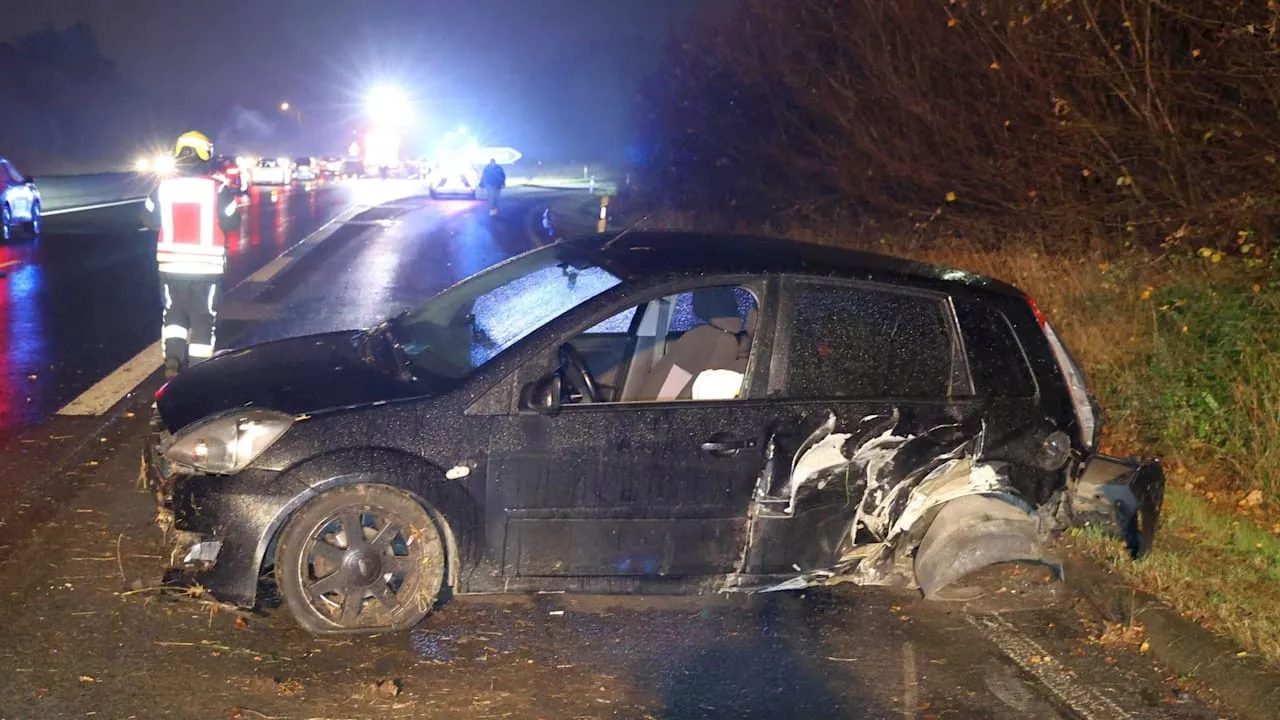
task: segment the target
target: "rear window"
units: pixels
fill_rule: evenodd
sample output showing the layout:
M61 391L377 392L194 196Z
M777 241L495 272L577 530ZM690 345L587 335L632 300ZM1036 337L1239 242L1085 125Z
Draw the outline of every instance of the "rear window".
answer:
M906 398L931 399L948 398L953 374L953 349L944 300L938 298L835 284L800 283L795 290L787 375L787 395L794 398Z
M990 397L1012 397L1023 398L1036 396L1037 388L1023 349L1005 315L989 304L972 300L962 301L956 300L955 306L966 348L971 375L979 395Z

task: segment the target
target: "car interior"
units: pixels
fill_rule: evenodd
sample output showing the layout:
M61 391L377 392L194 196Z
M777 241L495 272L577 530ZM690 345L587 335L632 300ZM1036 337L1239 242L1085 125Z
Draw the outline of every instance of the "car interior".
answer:
M722 400L736 398L742 390L758 314L755 296L744 287L720 286L693 290L661 297L623 311L579 335L568 343L582 358L595 381L602 402L646 402L684 400Z

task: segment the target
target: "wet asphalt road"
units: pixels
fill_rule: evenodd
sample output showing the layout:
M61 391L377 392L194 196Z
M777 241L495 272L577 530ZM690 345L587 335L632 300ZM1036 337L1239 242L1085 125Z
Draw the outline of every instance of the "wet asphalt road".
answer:
M58 496L59 503L7 545L0 526L0 627L0 718L420 718L746 718L1196 718L1226 717L1209 694L1163 672L1132 642L1107 641L1100 621L1060 584L1017 572L993 573L982 580L989 599L968 607L923 603L912 593L857 587L753 597L601 598L552 595L458 599L408 633L319 640L301 633L279 608L244 617L158 588L160 548L151 498L134 487L154 376L138 389L118 424L61 426L56 439L88 431L91 451L37 493ZM478 204L406 198L367 215L320 245L301 268L249 299L232 291L223 310L223 326L236 343L368 324L530 245L523 222L540 200L513 197L506 217L493 221ZM65 240L29 249L41 269L46 308L81 285L92 286L96 303L145 314L155 286L92 285L90 267L142 268L146 239L102 248L75 271L58 268L47 247L92 241L68 233ZM343 204L336 190L260 208L258 243L240 248L237 273L244 276ZM63 451L57 439L30 449L30 458L0 468L5 483ZM102 340L121 359L149 343L153 334L139 329L131 342ZM48 310L35 317L67 319L69 312Z
M0 245L0 432L1 440L41 422L158 338L160 322L159 286L154 257L154 233L140 228L140 204L49 217L42 237ZM357 242L332 251L348 254L301 287L287 315L273 316L276 305L256 310L223 307L219 340L235 340L237 320L272 321L257 328L257 337L296 334L316 328L366 326L378 318L381 311L424 298L440 288L505 257L530 247L522 226L529 199L513 193L508 216L492 222L478 202L413 200L389 214L402 214L410 207L422 210L384 226L355 227L346 237L360 236L362 230L377 230L372 251ZM230 244L226 284L229 289L347 208L371 206L418 188L409 181L392 181L388 188L375 179L298 185L287 188L254 187L242 201L243 228ZM429 232L433 240L404 255L405 235ZM336 282L345 294L340 302L327 302Z

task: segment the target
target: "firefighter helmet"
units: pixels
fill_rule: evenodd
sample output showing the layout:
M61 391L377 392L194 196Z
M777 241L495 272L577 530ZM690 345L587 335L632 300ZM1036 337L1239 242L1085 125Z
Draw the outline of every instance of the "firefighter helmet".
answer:
M189 131L180 136L177 140L174 153L175 157L181 155L185 149L194 152L203 162L211 159L213 152L213 144L206 135L197 131Z

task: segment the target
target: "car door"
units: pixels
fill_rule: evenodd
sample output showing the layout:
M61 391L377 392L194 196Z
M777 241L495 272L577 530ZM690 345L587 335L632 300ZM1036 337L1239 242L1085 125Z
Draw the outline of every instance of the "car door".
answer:
M828 568L851 544L875 543L884 532L883 521L905 502L906 494L896 494L894 485L970 436L980 425L981 408L976 403L950 298L943 294L911 287L861 281L788 277L783 280L767 392L774 414L765 420L772 429L767 441L768 467L762 472L749 544L741 570L746 575L777 575Z
M491 518L500 507L501 517L489 536L508 579L618 577L647 581L731 572L739 562L746 537L747 515L762 460L766 423L772 412L761 393L768 343L758 342L760 333L743 330L740 337L749 341L742 366L743 381L737 397L715 400L661 400L641 394L647 373L661 366L662 347L693 331L679 332L679 291L594 320L589 331L567 337L584 358L595 358L594 374L612 378L612 394L604 402L565 404L552 413L517 409L495 419L489 454L487 502ZM763 328L768 310L766 284L758 280L749 288L739 287L762 312L741 312ZM517 384L535 381L556 365L555 352L528 363ZM626 369L605 367L621 354Z
M20 212L20 200L16 195L8 161L0 160L0 202L8 204L15 221L21 217Z
M25 179L7 160L4 164L4 172L7 178L9 190L8 194L11 210L15 220L29 220L32 203L32 196L25 183Z

